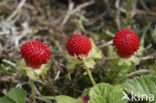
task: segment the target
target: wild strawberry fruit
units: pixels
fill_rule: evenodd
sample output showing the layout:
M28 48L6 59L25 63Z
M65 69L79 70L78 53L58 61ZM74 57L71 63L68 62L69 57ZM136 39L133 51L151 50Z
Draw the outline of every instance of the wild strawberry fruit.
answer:
M71 56L78 55L76 56L83 55L88 56L88 54L91 49L91 41L86 37L82 35L75 35L70 38L69 39L67 42L66 47L68 52Z
M115 36L113 40L113 45L115 46L117 53L120 57L127 58L131 57L134 53L135 52L139 49L140 43L139 38L137 34L131 30L127 29L123 29L119 31L115 34Z
M26 63L27 66L37 69L39 69L42 64L46 64L47 62L50 58L50 50L47 45L46 45L43 43L39 41L28 41L26 42L22 45L21 49L20 53L21 51L21 57L25 59Z

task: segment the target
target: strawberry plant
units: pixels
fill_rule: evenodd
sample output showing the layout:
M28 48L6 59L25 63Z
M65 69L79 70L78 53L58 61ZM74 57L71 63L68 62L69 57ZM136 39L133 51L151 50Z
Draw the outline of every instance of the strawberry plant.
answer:
M86 70L88 74L93 85L96 84L96 83L90 71L91 68L94 68L95 63L94 59L98 59L102 58L102 56L101 51L97 48L92 40L90 40L86 37L82 35L76 35L72 36L67 42L67 45L66 45L68 53L69 53L69 55L67 54L66 58L67 58L68 61L67 68L72 69L73 69L78 65L83 66Z
M151 101L154 102L155 94L151 92L144 92L139 89L139 88L143 88L148 90L152 88L150 87L140 87L140 85L146 85L144 84L139 84L140 82L141 81L145 83L149 84L148 81L154 84L152 85L153 89L151 90L155 90L153 86L155 83L153 80L155 80L154 77L146 76L145 75L145 79L141 80L143 77L138 78L138 81L134 79L134 82L125 82L125 80L128 80L128 73L131 73L135 68L135 64L137 64L140 62L140 58L143 52L143 46L140 46L140 43L139 38L136 33L128 29L123 29L116 33L116 34L114 38L114 44L113 42L114 47L112 46L109 47L109 51L108 53L111 61L113 62L110 62L110 66L111 68L112 74L109 74L106 78L105 76L104 81L112 80L112 84L116 84L116 86L113 86L109 84L105 83L94 84L94 86L90 88L89 93L88 92L86 96L89 95L89 100L79 99L63 96L65 95L60 96L56 96L56 101L59 103L66 103L70 101L73 103L86 103L84 102L86 101L89 103L128 103L128 101L137 101L137 99L134 100L129 98L127 93L126 95L126 92L132 93L130 92L134 91L136 92L134 94L130 94L136 98L137 98L137 94L136 93L141 93L138 95L151 95L154 97L150 97ZM79 58L80 57L76 55L75 58L76 60L81 61L77 63L83 63L82 61L84 58L83 59ZM146 100L149 101L149 97L145 98L142 98L142 101ZM88 51L85 56L83 57L87 58L88 54ZM117 85L122 82L124 84L122 85ZM72 48L73 47L69 48L67 45L67 50ZM67 102L65 99L65 98L69 98ZM70 43L72 44L77 48L74 43ZM143 41L144 38L140 39ZM81 44L79 43L75 42L77 43L75 44ZM75 39L72 40L75 41ZM73 63L75 62L74 60ZM92 76L91 79L93 78ZM138 82L138 86L137 84Z
M45 78L46 78L47 72L50 68L51 64L51 61L47 61L50 59L50 50L47 45L46 45L43 43L39 41L28 41L24 43L21 48L21 57L25 59L23 61L23 59L19 61L17 61L16 66L17 67L20 69L25 71L27 75L30 79L31 88L32 88L33 103L36 103L35 89L34 84L34 80L36 80L40 78L40 77ZM49 84L52 85L52 83ZM54 89L53 92L54 94ZM49 80L48 82L50 82Z
M41 42L37 41L30 41L26 42L22 45L21 50L21 58L25 58L19 61L17 61L16 66L23 70L25 70L27 74L28 77L29 75L29 78L34 79L38 79L40 75L41 76L45 76L47 74L47 70L50 68L51 62L50 60L49 62L50 56L50 48L49 50L48 46Z
M156 103L156 24L156 13L155 0L0 0L0 103Z

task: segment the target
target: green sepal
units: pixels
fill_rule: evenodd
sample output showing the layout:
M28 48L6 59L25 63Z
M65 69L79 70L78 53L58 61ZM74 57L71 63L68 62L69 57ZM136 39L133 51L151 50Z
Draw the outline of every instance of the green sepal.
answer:
M83 61L78 59L76 55L75 56L71 56L68 54L66 54L66 57L68 62L66 66L68 69L73 69L78 65L83 64ZM83 58L83 57L82 56L82 58Z
M97 48L93 41L91 40L93 39L90 39L92 46L92 48L89 53L88 58L99 59L103 58L102 57L102 53L99 48Z
M16 67L20 69L25 71L27 75L30 79L39 79L40 76L45 77L47 73L48 69L49 70L52 63L52 61L48 61L48 63L46 64L42 64L40 68L38 69L36 69L26 66L24 59L21 60L16 62Z
M84 63L85 67L90 68L94 68L95 63L96 64L94 60L92 59L88 59L84 61Z
M59 95L55 97L55 98L57 102L58 103L81 103L81 101L79 99L68 96L64 95Z
M140 46L139 50L136 50L138 51L134 53L134 55L129 58L122 58L117 55L115 51L115 48L113 46L109 46L109 58L112 59L118 59L118 65L126 65L130 66L132 63L137 64L139 64L141 60L142 55L144 50L144 47L142 46Z
M88 68L94 68L95 63L96 64L94 60L95 59L101 59L102 57L102 52L95 46L94 42L90 39L92 47L87 57L84 55L79 55L79 58L81 58L81 60L79 59L78 58L75 54L75 56L71 56L68 54L65 55L66 58L68 62L69 63L65 66L69 69L74 69L77 65L81 65Z
M117 64L121 65L126 64L129 66L133 63L135 64L139 64L141 61L141 59L144 49L143 45L142 47L141 45L138 51L134 53L134 55L129 58L124 59L126 58L120 58L119 63Z
M106 99L102 96L97 96L93 98L88 101L88 103L106 103Z

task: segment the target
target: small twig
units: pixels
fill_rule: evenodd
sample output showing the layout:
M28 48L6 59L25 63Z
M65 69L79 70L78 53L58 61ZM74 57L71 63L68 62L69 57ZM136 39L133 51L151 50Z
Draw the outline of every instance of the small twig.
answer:
M131 15L133 18L134 15L138 15L142 14L143 15L147 15L148 14L149 15L156 16L156 12L150 11L147 12L136 8L135 10L135 14ZM126 9L123 8L119 6L120 0L116 0L115 5L116 8L121 12L126 13L127 12ZM133 10L133 12L134 12L134 11Z
M16 64L8 60L4 59L3 58L2 62L6 63L14 67L16 66Z
M135 71L122 77L118 80L117 81L118 83L125 79L126 78L128 78L138 74L143 74L151 72L149 71L151 70L143 69L145 70L141 70Z
M154 53L153 53L147 56L143 57L142 58L143 61L151 59L154 59L156 56L156 52Z
M93 0L86 2L79 5L73 10L73 14L74 13L81 10L82 9L88 6L93 4L95 1Z
M126 10L124 8L120 7L119 3L120 5L120 0L116 0L115 5L116 8L120 11L126 13Z
M0 42L0 56L3 51L3 48Z
M113 40L111 40L103 44L98 46L99 48L103 48L113 44Z
M43 99L43 95L42 97L40 96L36 96L36 99L43 101L47 103L53 103L51 101L44 98ZM29 96L33 96L32 95L28 93Z
M74 7L74 3L69 0L69 3L67 13L61 24L61 27L63 27L66 23L70 17L72 13L70 12L72 11Z
M57 74L54 79L55 82L58 78L61 72L60 69L57 73Z
M148 15L156 16L156 12L151 12L153 11L146 13L148 12L138 9L136 9L136 14L139 15L140 14L145 15L149 14Z
M56 96L55 89L52 82L48 76L46 78L47 81L49 86L50 86L52 94L54 95L52 96Z
M50 37L51 42L53 42L59 50L59 52L60 52L63 57L65 53L61 46L60 42L53 38L53 36ZM51 29L50 32L51 34Z
M0 31L0 37L2 35L9 34L11 32L9 31Z
M26 36L27 36L27 34L31 32L27 23L28 22L24 22L22 25L24 30L20 33L22 35L17 36L15 40L15 47L16 47L18 51L20 51L19 46L19 41Z
M113 33L107 29L106 31L105 29L105 33L110 36L113 37L114 37L114 33Z
M0 81L5 81L9 82L11 80L15 79L17 76L17 74L13 74L11 75L7 75L0 78Z
M116 16L116 20L115 18L117 25L118 29L121 29L121 19L120 21L121 17L120 19L121 12L125 12L127 11L119 6L120 0L116 0L115 5L115 6L117 9Z
M73 10L74 6L74 3L70 1L69 4L67 13L61 24L61 27L63 27L69 19L71 15L72 15L78 12L82 9L88 6L93 4L95 1L93 0L86 2L79 5L74 9Z
M33 80L36 82L41 84L45 86L47 84L43 82L44 81L38 80Z
M136 10L137 6L136 7L136 2L135 0L132 4L132 9L130 13L130 18L133 19L133 18L136 14Z
M59 33L61 37L66 38L67 36L63 31L61 27L55 25L55 24L47 22L48 21L40 20L39 17L37 22L41 25L48 26L53 29L49 31L52 33L50 34L54 34L50 31L55 30L57 33L58 31L58 35Z
M150 12L150 9L148 8L143 0L140 0L140 2L144 9L148 12Z
M26 1L27 0L21 0L21 1L14 12L7 18L7 21L10 21L14 18L24 5Z

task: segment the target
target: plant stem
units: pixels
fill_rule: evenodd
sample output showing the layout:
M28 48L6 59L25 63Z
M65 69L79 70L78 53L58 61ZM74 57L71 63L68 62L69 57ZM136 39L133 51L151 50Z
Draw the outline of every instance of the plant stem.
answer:
M89 68L86 67L86 70L91 81L94 86L96 83L89 69Z
M132 77L133 76L137 74L148 73L151 71L149 70L143 69L145 70L141 70L135 71L120 78L117 82L118 83L125 79L126 78Z
M137 74L144 73L149 73L151 71L149 70L143 69L145 70L139 70L131 73L126 76L129 77L130 77Z
M56 96L55 89L52 82L48 76L47 75L47 79L46 77L49 87L50 86L52 94L55 96Z
M33 99L33 103L36 103L36 98L34 86L34 81L32 80L30 80L31 84L32 93Z

